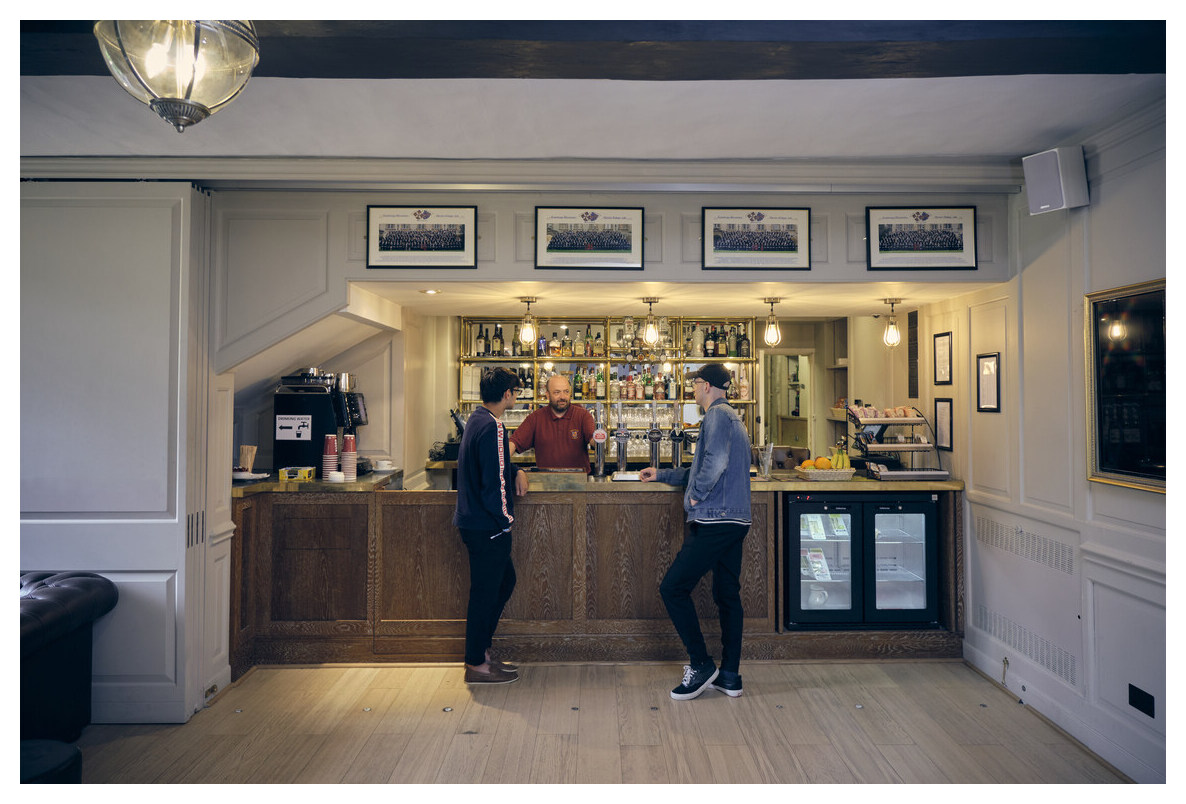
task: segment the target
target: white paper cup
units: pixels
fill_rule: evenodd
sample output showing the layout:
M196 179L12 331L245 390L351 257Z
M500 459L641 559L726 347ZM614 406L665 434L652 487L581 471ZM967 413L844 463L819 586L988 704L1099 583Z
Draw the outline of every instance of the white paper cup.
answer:
M345 474L341 471L331 471L326 473L326 481L338 483L345 482Z
M376 462L376 468L380 470L390 470L394 468L393 461L389 460L380 460Z

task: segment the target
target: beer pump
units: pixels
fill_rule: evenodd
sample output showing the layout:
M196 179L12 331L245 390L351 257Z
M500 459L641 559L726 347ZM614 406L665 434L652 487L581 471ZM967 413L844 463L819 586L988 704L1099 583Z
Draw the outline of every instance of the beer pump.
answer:
M660 449L663 438L663 434L658 424L658 403L652 403L652 414L650 426L646 433L646 437L649 443L650 451L650 466L656 470L660 468Z
M614 438L617 444L617 457L618 471L622 472L626 472L628 467L628 460L627 451L630 434L626 426L623 411L622 403L618 402L616 406L617 420L617 427L614 433Z
M671 426L669 434L669 438L671 442L671 467L677 469L682 467L685 436L682 426L682 414L678 406L673 406Z
M604 413L603 404L598 402L595 407L595 429L593 435L593 439L595 450L595 469L594 476L600 478L605 477L605 451L608 435L604 425Z

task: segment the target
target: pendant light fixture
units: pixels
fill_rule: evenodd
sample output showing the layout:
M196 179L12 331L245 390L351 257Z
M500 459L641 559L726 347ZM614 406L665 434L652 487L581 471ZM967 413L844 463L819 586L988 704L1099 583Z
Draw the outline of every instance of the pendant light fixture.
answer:
M883 301L891 307L889 320L884 331L882 340L885 346L892 349L901 343L901 333L897 323L894 311L894 305L903 301L899 298L893 299L887 298Z
M659 342L659 332L656 318L651 310L652 305L660 300L655 297L648 297L641 300L648 305L648 313L645 320L642 338L643 342L648 346L653 347Z
M781 340L781 331L779 323L774 311L774 305L782 300L780 297L766 297L763 302L770 304L770 314L765 320L764 341L767 346L774 347L780 344Z
M537 301L536 297L521 297L520 301L527 304L527 311L521 323L519 333L519 339L522 344L530 344L534 345L538 336L538 328L535 317L530 313L530 305Z
M180 133L229 104L246 85L259 59L259 43L253 22L249 20L103 20L95 23L93 31L109 70L124 90L148 106Z

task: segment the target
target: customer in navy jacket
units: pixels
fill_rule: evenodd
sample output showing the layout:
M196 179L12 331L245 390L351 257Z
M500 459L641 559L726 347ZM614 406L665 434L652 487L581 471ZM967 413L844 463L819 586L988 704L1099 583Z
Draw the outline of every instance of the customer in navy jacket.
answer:
M518 681L518 672L514 665L499 661L491 655L492 639L503 610L514 589L516 577L511 555L514 496L524 496L528 486L526 473L513 467L507 434L501 419L504 412L514 406L520 385L519 377L508 369L499 367L480 378L481 406L476 408L466 421L459 450L457 472L457 501L453 522L458 528L469 555L470 581L465 644L465 682L472 684L497 684Z
M706 689L716 689L733 698L743 694L739 665L742 642L743 610L739 591L743 541L751 526L750 479L751 447L746 429L737 412L725 400L732 376L722 365L710 362L694 374L693 397L705 412L690 469L658 469L648 466L641 471L639 479L686 486L684 500L688 529L684 543L661 583L659 591L671 619L690 657L681 684L671 691L671 698L684 701L698 696ZM719 672L708 651L691 596L693 589L710 570L713 574L712 593L720 616L722 651Z

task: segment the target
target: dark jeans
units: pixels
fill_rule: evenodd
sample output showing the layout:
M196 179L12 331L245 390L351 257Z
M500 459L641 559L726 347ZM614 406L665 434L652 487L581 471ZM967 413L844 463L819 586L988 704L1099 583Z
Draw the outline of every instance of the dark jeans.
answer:
M470 587L466 618L465 663L476 667L486 662L485 653L491 647L493 635L506 605L516 584L516 575L511 556L511 532L503 533L491 538L488 532L461 529L461 535L468 552L470 569Z
M749 525L731 524L706 524L693 522L684 543L660 585L660 593L672 621L688 653L691 666L699 667L712 659L707 649L691 594L702 577L709 571L713 572L712 592L720 616L722 649L720 668L732 672L739 672L744 614L740 594L740 575L743 541L749 530Z

